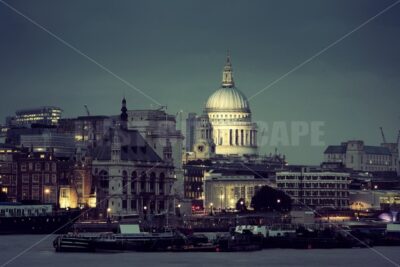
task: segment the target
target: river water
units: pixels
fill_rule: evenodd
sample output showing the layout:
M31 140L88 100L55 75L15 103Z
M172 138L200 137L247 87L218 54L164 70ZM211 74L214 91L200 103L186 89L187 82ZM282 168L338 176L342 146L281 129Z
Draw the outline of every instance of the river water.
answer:
M394 262L400 265L400 247L373 247L375 251L364 248L322 250L322 249L305 250L285 249L270 249L253 252L229 253L145 253L134 252L114 253L56 253L51 244L56 236L20 235L15 236L0 236L0 267L7 266L25 266L29 267L40 266L71 267L84 266L107 267L127 266L131 267L152 266L189 266L193 267L202 266L227 266L231 267L236 266L357 266L365 267L370 266L395 266Z

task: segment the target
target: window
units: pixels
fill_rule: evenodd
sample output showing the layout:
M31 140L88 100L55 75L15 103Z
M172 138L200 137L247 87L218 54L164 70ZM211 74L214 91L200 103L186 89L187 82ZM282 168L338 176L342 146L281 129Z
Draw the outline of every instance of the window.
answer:
M38 184L39 182L39 175L38 174L34 174L32 177L32 183Z
M165 177L164 173L161 173L159 176L159 193L163 193L164 191L164 183Z
M99 174L99 183L101 188L105 188L104 189L109 187L109 179L107 171L103 170L101 170Z
M24 162L22 165L21 163L21 171L23 171L23 172L27 170L27 166Z
M57 175L56 174L52 174L52 183L55 184L57 183Z
M40 195L39 191L39 187L37 186L33 187L32 188L32 199L35 200L39 200Z
M137 209L136 200L131 200L131 208L132 210L136 210Z
M144 172L143 171L141 175L140 188L142 192L146 192L146 173Z
M122 189L124 194L126 194L128 185L128 175L127 171L124 170L122 173Z
M52 171L55 172L57 171L57 168L56 163L52 163Z
M62 189L60 193L62 198L68 198L68 192L67 191L69 190L65 189Z
M150 192L154 192L155 190L155 182L156 176L154 172L153 171L150 175Z
M41 171L41 164L40 163L36 163L35 166L35 171Z
M29 176L28 174L27 174L22 174L22 183L26 183L29 184L29 179L30 181Z
M22 199L29 199L29 188L27 187L23 187L22 192Z
M137 174L134 170L131 175L131 194L136 194L136 186Z
M46 184L50 183L50 175L49 174L45 174L45 182Z

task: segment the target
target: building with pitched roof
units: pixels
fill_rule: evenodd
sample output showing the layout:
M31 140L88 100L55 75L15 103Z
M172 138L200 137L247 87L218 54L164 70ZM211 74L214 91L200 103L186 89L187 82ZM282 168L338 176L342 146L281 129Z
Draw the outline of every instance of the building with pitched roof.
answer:
M92 164L93 186L96 193L97 201L97 207L100 213L110 215L119 215L136 213L142 215L151 214L155 214L172 211L173 194L171 189L175 180L173 160L171 154L171 149L167 144L164 148L164 154L161 158L137 130L127 130L127 121L126 110L123 110L121 116L119 125L109 129L109 131L93 150L91 154L93 158Z
M397 146L393 146L385 143L380 146L371 146L365 145L363 141L359 140L349 140L351 141L344 142L339 145L331 145L327 147L324 153L324 158L325 162L331 162L342 163L347 168L355 171L374 172L395 172L399 173L399 158Z

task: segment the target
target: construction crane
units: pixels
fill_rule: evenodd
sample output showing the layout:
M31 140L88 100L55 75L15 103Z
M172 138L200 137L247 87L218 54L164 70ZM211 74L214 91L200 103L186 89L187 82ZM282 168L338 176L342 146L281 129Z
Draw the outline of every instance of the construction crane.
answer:
M383 128L384 127L380 127L381 135L382 135L383 143L387 143L384 133Z
M88 117L89 115L90 117L90 112L87 105L85 104L84 106Z

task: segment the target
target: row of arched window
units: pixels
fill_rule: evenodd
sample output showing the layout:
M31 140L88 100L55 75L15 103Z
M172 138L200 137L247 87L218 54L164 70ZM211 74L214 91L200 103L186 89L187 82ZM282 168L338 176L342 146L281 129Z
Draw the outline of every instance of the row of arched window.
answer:
M151 172L148 177L147 172L142 171L138 177L138 172L134 171L131 174L129 179L128 172L124 170L122 173L122 186L124 194L128 191L128 185L127 187L129 181L131 182L131 193L137 193L136 185L140 187L140 192L155 192L157 176L155 172ZM105 189L109 187L109 176L107 171L103 170L98 174L100 187ZM165 175L162 171L158 176L159 188L159 192L163 192L164 186ZM149 183L149 189L146 188L146 183Z

